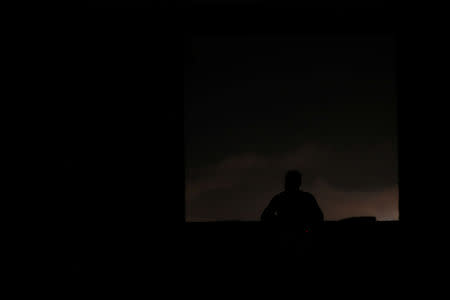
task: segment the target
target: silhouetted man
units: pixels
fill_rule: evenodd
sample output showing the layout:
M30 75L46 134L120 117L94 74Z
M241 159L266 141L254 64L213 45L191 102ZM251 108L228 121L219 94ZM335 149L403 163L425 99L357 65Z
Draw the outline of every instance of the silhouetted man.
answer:
M295 170L291 170L286 173L285 180L285 190L273 197L273 198L267 207L263 212L261 216L261 221L270 221L277 225L280 230L277 235L279 242L284 254L292 253L302 255L312 247L312 243L310 233L314 226L324 221L324 216L313 195L300 189L302 182L302 177L301 173Z
M298 229L308 229L318 223L320 223L324 220L324 216L313 195L300 189L302 182L302 177L301 173L295 170L291 170L286 173L285 180L285 191L282 192L273 197L273 198L267 207L263 212L261 216L261 221L275 221L279 224Z

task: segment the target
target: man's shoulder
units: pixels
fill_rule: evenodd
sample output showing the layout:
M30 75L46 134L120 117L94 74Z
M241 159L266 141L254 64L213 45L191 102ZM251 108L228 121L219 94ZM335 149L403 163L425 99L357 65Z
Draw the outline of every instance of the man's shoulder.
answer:
M275 195L275 197L274 195L272 199L275 200L284 198L286 196L286 192L284 191L282 192L281 192Z
M302 191L302 195L306 198L311 199L315 199L315 198L310 192Z
M285 191L282 191L274 196L274 197L271 199L275 201L282 200L287 198L289 199L293 197L300 197L306 199L310 199L315 200L315 198L311 193L303 191L298 192L294 193L290 193Z
M283 197L283 196L285 192L281 192L273 196L273 199Z

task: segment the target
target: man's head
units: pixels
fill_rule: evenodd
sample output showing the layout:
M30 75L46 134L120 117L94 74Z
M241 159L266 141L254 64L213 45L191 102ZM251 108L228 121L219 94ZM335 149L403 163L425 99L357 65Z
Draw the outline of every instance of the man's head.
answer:
M295 170L290 170L286 173L285 178L285 190L289 191L294 190L298 190L302 183L302 175L299 171Z

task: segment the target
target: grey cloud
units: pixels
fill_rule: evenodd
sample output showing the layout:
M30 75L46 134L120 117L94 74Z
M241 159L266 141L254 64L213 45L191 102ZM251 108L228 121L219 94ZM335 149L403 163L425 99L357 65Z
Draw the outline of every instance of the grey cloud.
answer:
M311 142L305 144L293 151L284 153L280 155L261 155L257 153L250 153L229 157L216 164L194 170L195 176L191 176L191 170L187 169L186 190L187 218L200 218L256 220L273 195L282 189L284 172L289 169L300 169L304 175L304 189L313 193L322 207L327 219L338 219L358 215L373 215L383 219L394 219L398 218L397 203L395 156L384 162L376 159L376 155L364 152L362 148L356 149L352 155L331 151L326 147L317 145ZM379 147L380 153L392 150L387 143L369 147ZM341 173L344 168L347 175L343 177Z

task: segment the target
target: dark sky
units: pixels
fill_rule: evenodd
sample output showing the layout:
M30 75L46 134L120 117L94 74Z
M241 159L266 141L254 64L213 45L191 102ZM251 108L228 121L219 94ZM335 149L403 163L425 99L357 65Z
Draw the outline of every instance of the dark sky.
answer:
M297 168L305 175L303 189L314 194L328 221L354 216L372 215L381 220L398 220L397 160L397 120L395 87L394 36L323 35L319 36L261 36L240 36L192 37L192 54L186 63L185 74L186 216L187 221L228 220L257 220L272 196L281 191L285 170Z

